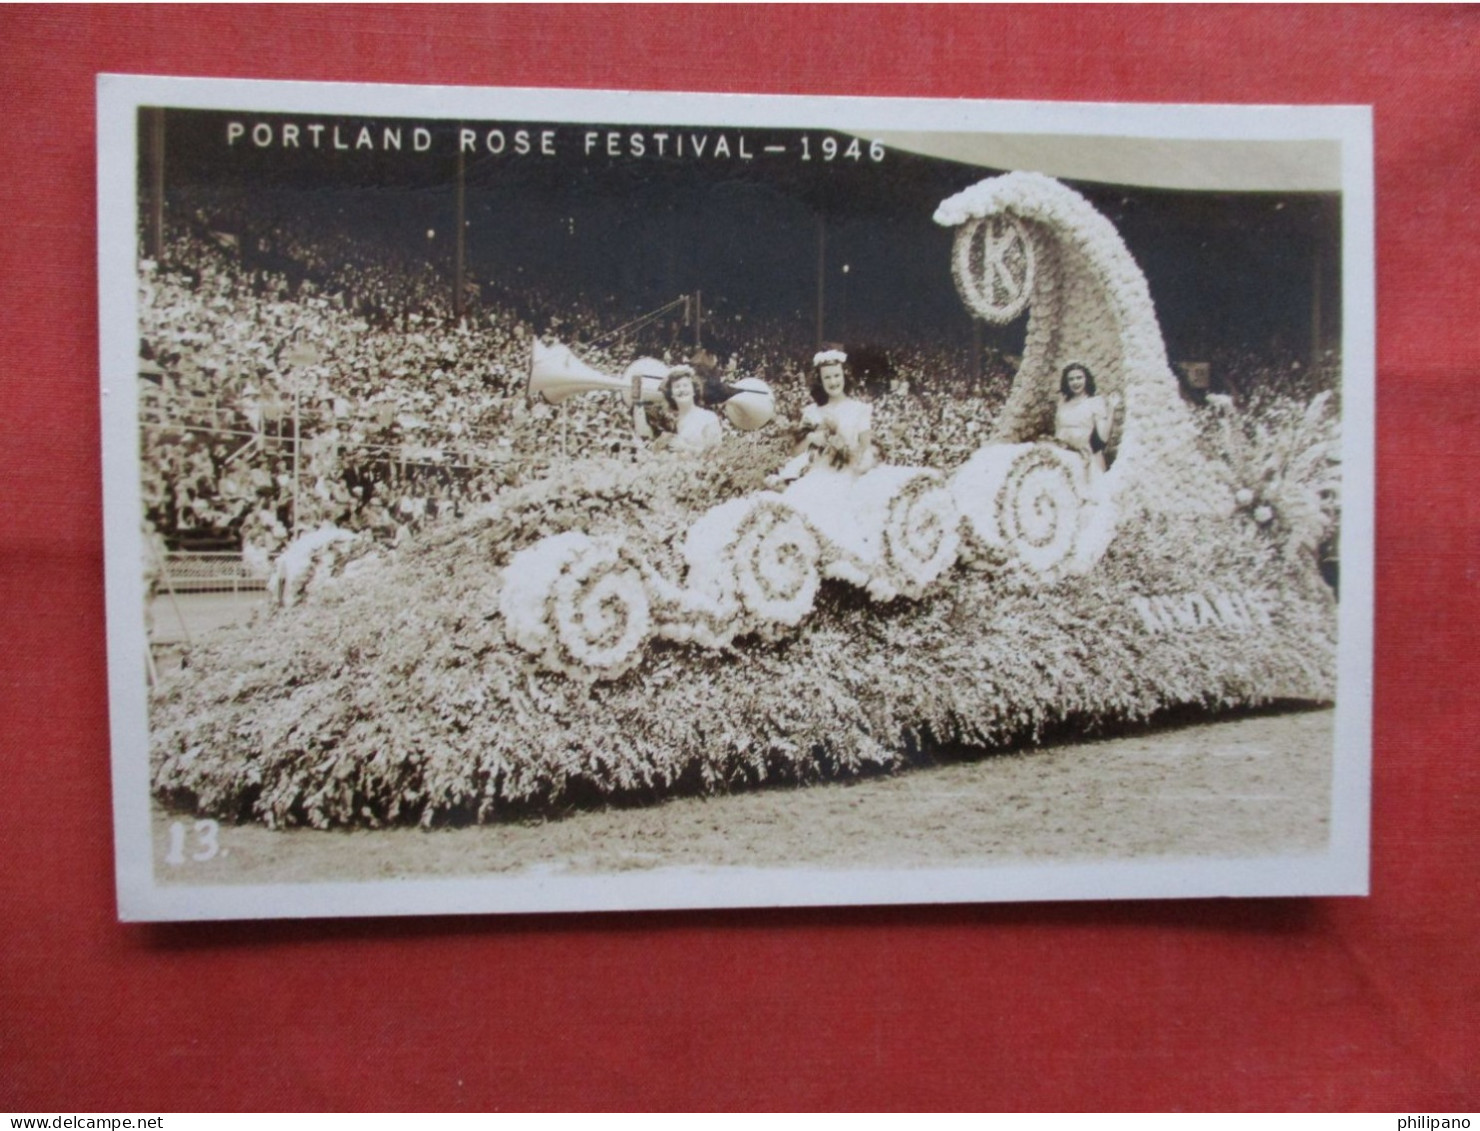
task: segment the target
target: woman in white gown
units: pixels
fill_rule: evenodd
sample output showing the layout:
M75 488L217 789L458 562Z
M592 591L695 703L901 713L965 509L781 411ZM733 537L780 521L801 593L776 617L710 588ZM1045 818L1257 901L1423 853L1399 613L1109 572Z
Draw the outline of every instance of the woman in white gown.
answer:
M856 476L870 469L878 462L872 440L872 407L849 396L845 367L846 355L840 350L827 350L814 357L815 376L810 389L815 404L804 409L801 420L813 428L807 439L808 447L816 450L813 463L814 470L821 463L838 470L848 470Z
M815 403L802 412L802 425L809 427L800 451L778 474L778 480L795 479L784 491L785 498L812 521L833 543L861 554L866 554L867 524L860 521L853 485L879 462L873 443L871 406L850 396L845 368L846 356L841 350L824 350L814 357L814 376L809 390Z
M1112 405L1102 396L1097 395L1093 374L1083 364L1073 363L1064 368L1061 375L1061 400L1055 412L1054 435L1059 442L1084 455L1092 472L1103 473L1106 469L1105 450L1110 438L1113 425Z
M853 479L877 464L872 435L872 407L850 396L845 368L846 356L841 350L825 350L814 356L813 377L809 390L815 403L806 407L801 414L801 422L806 431L796 454L774 477L777 482L783 483L824 472L843 472Z

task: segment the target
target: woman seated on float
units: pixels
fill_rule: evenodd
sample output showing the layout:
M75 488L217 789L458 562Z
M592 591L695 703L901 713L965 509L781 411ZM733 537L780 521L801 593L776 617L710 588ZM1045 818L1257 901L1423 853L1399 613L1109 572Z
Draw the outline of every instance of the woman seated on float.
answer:
M800 421L806 430L796 454L774 477L782 483L803 475L829 471L858 476L878 464L873 442L871 406L852 397L845 368L847 356L842 350L830 349L817 353L813 359L813 374L809 389L814 403L803 410Z
M699 383L693 369L686 365L671 367L663 381L661 391L664 402L675 414L673 430L656 435L654 447L692 454L701 454L714 448L721 442L723 435L719 417L699 404ZM634 426L639 436L650 440L654 434L641 405L634 405Z
M1072 363L1062 370L1060 386L1062 396L1055 413L1054 434L1056 440L1084 456L1093 472L1102 473L1106 471L1105 451L1112 435L1115 398L1107 398L1097 395L1094 376L1084 364Z

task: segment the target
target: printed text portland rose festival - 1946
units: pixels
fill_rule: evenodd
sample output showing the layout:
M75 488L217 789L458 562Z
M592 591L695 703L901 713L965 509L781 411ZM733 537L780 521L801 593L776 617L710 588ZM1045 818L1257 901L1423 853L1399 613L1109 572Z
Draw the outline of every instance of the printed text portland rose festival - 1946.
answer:
M375 123L345 123L231 120L226 123L225 142L228 149L289 150L334 154L367 151L425 154L455 150L464 154L503 157L554 158L570 151L584 157L752 161L761 158L790 158L801 161L881 163L887 151L881 142L845 135L788 132L758 136L745 131L719 131L678 128L565 128L526 126L440 126Z

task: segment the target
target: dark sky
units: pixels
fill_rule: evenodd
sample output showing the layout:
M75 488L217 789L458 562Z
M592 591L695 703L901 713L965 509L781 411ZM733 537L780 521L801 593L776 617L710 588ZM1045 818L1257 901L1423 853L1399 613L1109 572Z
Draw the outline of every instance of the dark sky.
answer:
M721 316L816 320L819 233L825 241L826 336L854 342L890 339L907 330L968 339L971 324L949 278L951 234L930 219L940 201L994 171L890 150L881 162L845 154L850 137L822 131L805 131L622 127L616 156L606 155L608 126L528 123L472 123L168 111L165 116L166 187L229 184L251 190L260 200L312 217L328 207L374 229L373 240L412 248L432 230L445 242L453 226L459 128L473 129L477 150L464 158L469 268L473 277L518 286L527 278L604 303L618 321L697 288ZM1309 347L1318 273L1323 337L1332 342L1339 334L1340 197L1335 194L1216 193L1154 190L1069 182L1110 218L1147 276L1173 360L1198 356L1217 348L1286 346L1302 356ZM141 183L148 184L151 152L148 130L142 129ZM985 340L1011 346L1015 332L988 328ZM402 150L384 149L386 127L400 130ZM299 126L298 148L283 144L288 123ZM693 137L708 134L704 157L693 155ZM839 146L834 161L822 160L828 137ZM722 134L731 152L727 159L712 152ZM682 158L673 153L680 133L690 141ZM643 154L633 153L633 132L643 134ZM741 134L753 160L738 159ZM228 137L231 122L241 122L241 136Z

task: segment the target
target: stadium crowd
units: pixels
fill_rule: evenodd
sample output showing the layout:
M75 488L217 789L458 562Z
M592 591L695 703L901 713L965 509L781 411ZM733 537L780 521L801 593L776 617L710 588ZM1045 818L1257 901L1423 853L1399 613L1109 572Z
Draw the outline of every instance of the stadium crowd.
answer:
M491 499L502 488L543 473L563 453L637 453L629 415L617 396L576 396L557 406L527 403L525 389L532 336L564 341L599 371L618 375L634 357L649 354L673 363L690 357L694 330L676 318L657 320L624 336L610 336L621 322L578 295L490 281L467 287L462 315L455 317L450 268L431 243L419 258L366 235L363 222L283 213L185 197L174 201L161 254L141 260L140 414L145 517L170 549L236 549L260 569L299 531L331 523L395 543L428 523ZM863 377L864 394L875 401L876 441L890 462L952 468L979 446L1012 381L1012 360L1002 353L925 341L880 342L880 361ZM781 422L797 420L806 400L813 326L730 316L705 326L706 343L731 370L770 382ZM1244 354L1211 359L1227 388L1242 395L1290 373L1290 363ZM1330 388L1339 357L1326 373L1298 373L1299 382Z

